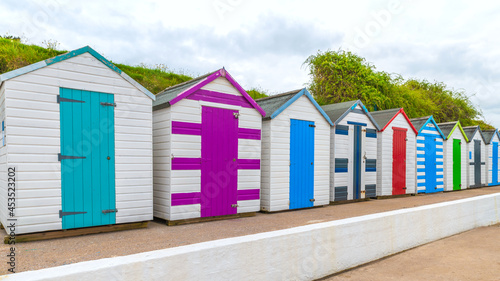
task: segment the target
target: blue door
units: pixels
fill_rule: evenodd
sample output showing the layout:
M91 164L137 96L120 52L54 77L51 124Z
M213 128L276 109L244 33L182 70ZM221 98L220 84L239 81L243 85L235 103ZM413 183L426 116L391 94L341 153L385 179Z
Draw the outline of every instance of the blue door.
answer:
M362 135L361 130L361 126L355 124L354 129L354 141L353 164L353 186L354 190L353 199L359 199L361 190L361 176L362 146L361 137Z
M61 152L58 156L61 163L62 208L59 212L63 229L115 224L115 164L114 133L114 96L109 94L61 88L58 100L60 104L60 130Z
M436 150L436 137L430 136L426 136L425 139L425 181L426 193L432 193L437 191L437 171L436 167L437 163Z
M492 145L492 150L493 148L492 155L492 184L496 185L497 183L498 185L498 142L493 142Z
M315 122L291 119L290 136L290 209L313 207L314 203L314 139L315 127L314 123Z

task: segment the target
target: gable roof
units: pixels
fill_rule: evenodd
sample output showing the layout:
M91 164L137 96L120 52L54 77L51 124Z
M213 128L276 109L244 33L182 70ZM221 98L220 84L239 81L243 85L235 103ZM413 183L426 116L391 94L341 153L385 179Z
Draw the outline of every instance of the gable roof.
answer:
M423 117L410 119L411 122L417 130L419 135L424 128L425 128L428 123L433 123L439 133L443 139L446 139L446 137L443 133L438 125L435 121L432 115L431 116L427 116Z
M490 144L496 134L499 139L500 139L500 135L498 131L499 130L493 129L491 130L486 130L482 131L484 139L486 144Z
M324 111L329 117L335 126L346 116L351 112L359 105L363 108L363 113L367 115L367 116L375 127L380 130L379 126L372 116L360 100L355 101L350 101L341 103L325 105L321 107Z
M469 141L470 143L478 130L481 136L481 137L485 143L486 143L485 139L481 130L479 126L480 125L475 125L477 126L471 126L463 127L463 129L468 138L468 143Z
M458 127L463 136L467 143L469 140L466 133L464 131L459 121L453 121L451 122L439 123L438 125L441 130L446 137L446 139L449 139L453 133Z
M390 109L386 110L371 112L371 114L374 119L381 128L380 131L384 131L395 118L400 114L402 114L409 124L415 133L415 134L419 134L415 128L406 114L403 108L393 108L395 109Z
M320 113L328 122L329 124L333 126L332 122L328 116L314 99L310 93L308 92L306 88L302 88L304 89L300 89L284 93L263 98L259 99L256 101L262 108L266 113L263 119L273 119L276 117L287 108L294 102L302 96L306 96L316 108Z
M219 77L225 77L242 95L263 117L266 113L231 76L224 68L215 71L193 79L173 86L169 87L157 94L156 99L153 103L153 110L157 110L168 107L187 97Z
M155 95L153 94L144 87L134 80L124 72L118 68L105 58L90 47L86 46L79 49L74 50L58 56L48 59L23 67L0 75L0 84L8 80L19 76L42 68L77 56L86 53L90 54L113 71L120 75L124 79L153 100L155 100Z

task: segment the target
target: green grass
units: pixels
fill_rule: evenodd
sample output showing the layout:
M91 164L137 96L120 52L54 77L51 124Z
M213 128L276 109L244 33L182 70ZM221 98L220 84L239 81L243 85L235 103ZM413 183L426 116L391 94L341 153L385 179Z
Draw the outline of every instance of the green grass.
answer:
M4 73L44 60L66 53L68 51L57 50L53 49L59 45L56 41L47 41L48 48L41 47L36 45L23 44L19 39L11 36L4 38L0 36L0 74ZM183 74L179 74L169 71L165 66L160 64L153 66L142 65L136 66L124 65L126 64L112 63L132 78L151 92L156 94L168 87L193 79L191 77ZM252 98L256 99L267 96L262 89L253 88L247 92Z
M17 39L6 39L0 37L0 74L4 73L44 60L66 53L68 51L57 50L50 48L46 48L34 45L23 44ZM156 94L166 88L192 79L192 77L167 71L163 68L159 66L154 67L144 66L132 66L114 63L119 68L151 92Z

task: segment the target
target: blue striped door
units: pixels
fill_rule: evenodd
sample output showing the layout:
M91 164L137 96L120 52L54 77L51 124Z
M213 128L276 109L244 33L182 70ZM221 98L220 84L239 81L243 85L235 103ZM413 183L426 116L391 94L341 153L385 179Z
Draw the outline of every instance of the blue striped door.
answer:
M63 229L115 224L116 220L115 209L115 159L114 136L114 107L108 105L114 103L114 96L109 94L61 88L60 95L61 154L59 156L61 163L62 209L60 213Z
M498 142L493 142L492 145L492 183L494 184L498 184Z
M361 183L361 172L362 174L361 166L362 148L361 137L362 135L361 130L361 126L355 124L354 129L354 140L353 163L353 199L360 199Z
M315 122L291 119L290 136L290 209L313 207L314 191L314 139L315 127L314 123Z
M436 137L432 136L426 136L425 139L425 181L426 193L432 193L437 191L437 172L436 167L437 163L436 146Z

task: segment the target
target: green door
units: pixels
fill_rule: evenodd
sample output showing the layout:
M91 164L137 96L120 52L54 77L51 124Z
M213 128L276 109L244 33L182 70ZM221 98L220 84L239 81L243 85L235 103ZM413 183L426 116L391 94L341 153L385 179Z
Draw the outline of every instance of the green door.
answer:
M114 108L114 96L110 94L61 88L58 100L60 104L60 128L61 152L58 157L61 164L62 208L59 212L62 222L63 229L77 228L102 225L115 224L116 219L115 190Z
M461 171L462 167L461 158L461 140L457 139L453 139L453 190L461 190Z

